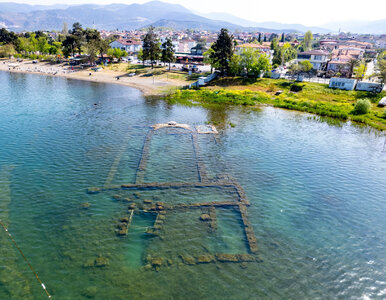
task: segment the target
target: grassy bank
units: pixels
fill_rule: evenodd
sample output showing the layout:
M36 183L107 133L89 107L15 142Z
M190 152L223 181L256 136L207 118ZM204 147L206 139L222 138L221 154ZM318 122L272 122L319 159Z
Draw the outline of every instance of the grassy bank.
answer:
M385 92L378 94L354 91L345 91L330 89L326 84L310 83L296 83L286 80L261 79L255 80L247 80L240 78L224 78L213 82L210 86L196 90L180 90L165 97L169 102L180 103L190 105L208 103L217 103L221 104L253 106L263 104L267 104L282 108L312 113L322 116L326 116L336 118L342 120L351 120L368 125L379 130L386 130L386 122L385 109L377 107L377 104L381 98L386 96ZM359 99L369 99L372 104L371 110L368 114L357 115L354 110L355 104ZM281 90L280 96L275 94Z

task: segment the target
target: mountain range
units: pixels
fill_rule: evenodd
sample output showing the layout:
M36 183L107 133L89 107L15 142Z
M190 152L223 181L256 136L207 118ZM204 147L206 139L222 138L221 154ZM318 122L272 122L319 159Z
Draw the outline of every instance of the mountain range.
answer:
M142 4L120 4L98 5L94 4L74 5L59 4L55 5L33 5L8 2L0 3L0 27L5 27L11 30L18 31L27 30L31 31L40 30L61 30L65 21L69 26L78 21L85 27L110 30L114 29L125 30L137 29L149 26L174 28L178 30L191 29L218 30L223 27L232 30L270 32L281 33L310 31L321 33L326 33L334 31L343 26L336 26L336 24L328 24L327 29L322 27L309 27L299 24L286 24L274 22L255 22L247 20L225 13L216 13L204 14L191 11L181 5L166 3L159 1L153 1ZM386 20L381 20L377 23L368 23L364 27L362 23L353 30L348 30L354 32L358 31L362 32L369 28L369 33L377 33L385 27Z

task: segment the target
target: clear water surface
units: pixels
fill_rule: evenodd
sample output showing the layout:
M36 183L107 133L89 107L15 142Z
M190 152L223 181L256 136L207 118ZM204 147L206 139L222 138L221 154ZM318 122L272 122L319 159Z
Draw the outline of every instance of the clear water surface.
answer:
M385 136L366 128L323 120L310 115L270 108L255 110L233 107L187 107L168 104L160 100L145 100L138 90L116 85L99 84L49 77L0 72L0 218L55 299L386 299L386 159ZM207 123L216 123L219 131L217 140L210 135L199 135L197 140L209 179L226 173L240 183L252 205L247 210L258 242L259 263L218 263L186 265L180 257L187 255L195 256L204 253L244 253L248 251L239 214L221 207L216 211L217 225L216 231L208 234L207 225L199 219L202 209L166 214L163 237L150 238L143 232L154 223L155 218L135 213L128 236L118 237L115 231L120 217L128 216L128 202L140 202L145 199L173 203L188 203L235 200L234 190L218 188L191 188L151 190L115 190L88 195L87 188L135 182L135 177L146 135L151 125L172 120L194 126ZM159 132L152 137L144 182L198 182L197 171L191 136L175 133ZM0 227L0 299L43 299L47 298L33 274L4 231ZM164 263L157 271L147 265L148 257L165 257ZM229 122L237 125L232 129Z

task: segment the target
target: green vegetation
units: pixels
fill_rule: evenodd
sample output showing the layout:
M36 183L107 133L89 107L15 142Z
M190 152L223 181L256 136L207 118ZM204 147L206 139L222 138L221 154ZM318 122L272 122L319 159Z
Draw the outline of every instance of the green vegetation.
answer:
M306 51L311 49L313 39L313 35L311 31L307 31L305 34L303 43L304 45L304 50Z
M159 59L161 53L161 49L160 44L156 35L154 32L154 27L150 26L147 33L146 34L143 39L143 46L142 53L141 57L143 61L144 64L145 60L150 60L151 67L153 68L154 62L155 61Z
M212 51L210 53L210 59L215 67L219 69L222 74L228 73L230 69L229 63L234 53L234 40L233 36L229 34L228 30L223 28L218 36L217 41L215 41L211 47Z
M174 53L174 49L171 38L167 38L165 42L162 44L161 61L164 63L168 63L169 65L169 72L171 68L171 63L175 61Z
M384 117L384 110L376 106L379 100L386 95L386 93L375 94L367 92L334 90L329 89L327 85L314 83L305 83L299 84L284 79L276 80L263 78L255 80L251 79L238 78L225 78L218 80L208 87L197 90L179 90L172 94L165 96L166 100L172 103L181 103L187 105L195 105L215 103L220 104L254 106L256 105L267 104L277 107L311 113L343 120L351 120L365 124L380 130L386 130L386 120ZM278 90L283 92L279 95L275 95ZM293 90L300 90L294 93ZM363 105L365 109L360 108Z
M119 49L121 48L117 48L111 49L112 48L108 49L107 53L110 57L114 57L115 58L119 60L117 61L121 61L122 57L124 57L128 55L126 51Z
M367 99L359 99L355 105L353 113L357 115L361 115L369 113L371 109L371 102Z
M378 76L380 80L384 83L386 82L386 51L383 51L378 57L377 64Z

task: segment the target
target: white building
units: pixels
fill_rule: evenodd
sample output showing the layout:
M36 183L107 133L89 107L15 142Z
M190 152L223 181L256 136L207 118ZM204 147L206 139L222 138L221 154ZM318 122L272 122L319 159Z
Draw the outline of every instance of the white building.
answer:
M319 50L314 50L310 51L304 52L298 54L297 57L296 63L297 63L308 60L313 65L313 69L317 70L321 70L323 66L327 64L328 58L329 53Z
M110 47L114 49L114 48L118 48L127 52L130 54L137 53L142 49L142 42L138 41L119 39L115 41L111 43L110 42Z
M334 77L330 79L329 86L331 88L335 88L345 90L354 90L355 86L356 86L357 80L353 79L341 78L336 78Z

